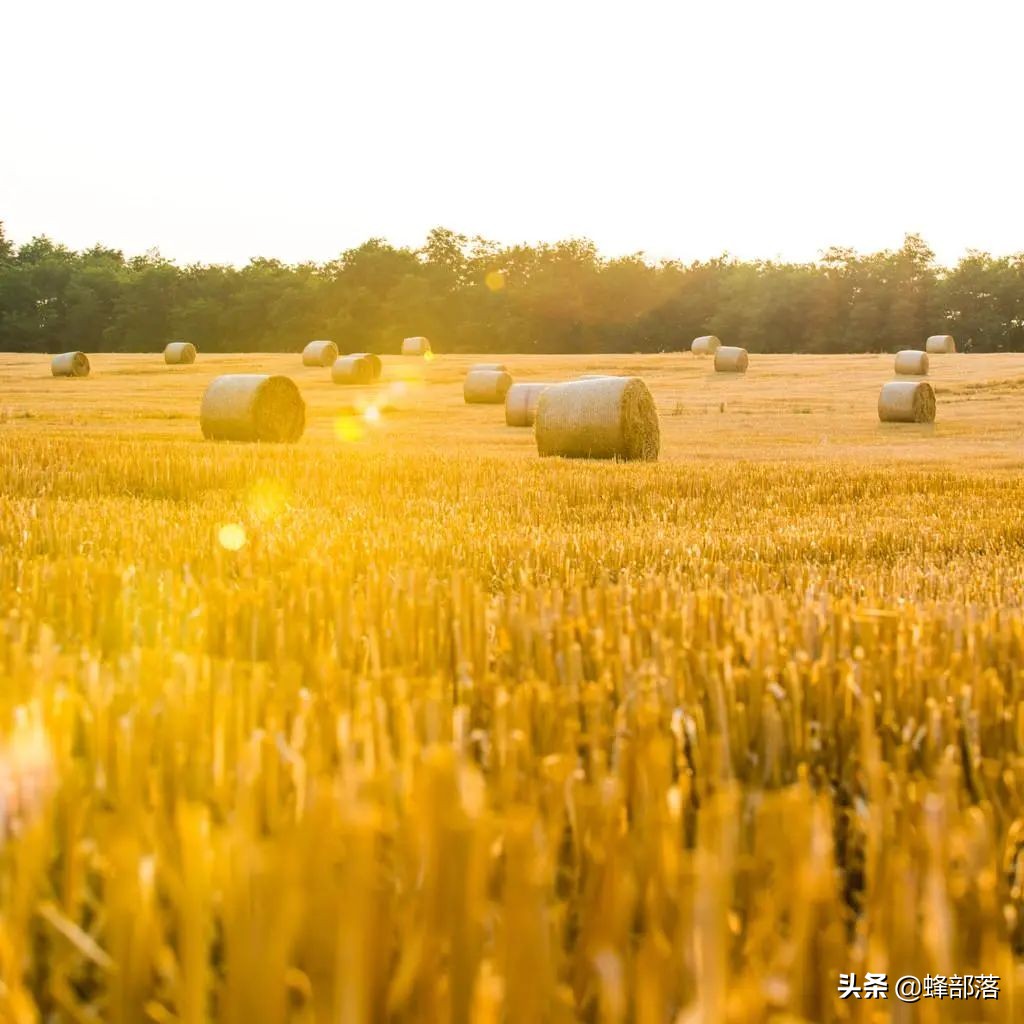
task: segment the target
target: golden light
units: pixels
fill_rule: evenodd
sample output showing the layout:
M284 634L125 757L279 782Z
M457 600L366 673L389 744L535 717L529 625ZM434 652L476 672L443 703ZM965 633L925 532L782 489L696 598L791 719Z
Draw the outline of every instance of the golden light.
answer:
M364 410L363 417L366 422L370 424L378 424L381 419L381 410L375 405L370 405Z
M361 424L358 420L348 417L340 416L335 419L334 426L334 431L336 438L340 441L347 443L355 442L360 440L365 436L365 432Z
M264 521L275 518L283 512L287 505L288 493L284 483L270 478L260 478L251 485L247 495L247 506L249 511L257 520Z
M424 353L423 358L425 362L430 362L434 360L435 356L432 351L428 351Z
M484 280L486 287L493 292L501 291L505 286L505 277L502 271L498 270L493 270L486 274Z
M229 551L239 551L245 544L247 539L245 529L241 524L235 523L222 525L218 532L218 541L222 547Z

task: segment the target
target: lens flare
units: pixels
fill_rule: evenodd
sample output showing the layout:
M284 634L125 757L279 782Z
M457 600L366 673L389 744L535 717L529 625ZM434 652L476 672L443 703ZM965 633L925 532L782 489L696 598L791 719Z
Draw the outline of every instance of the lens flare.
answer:
M423 360L426 362L431 362L435 359L435 354L431 351L426 351L423 356Z
M370 405L365 410L363 414L364 420L369 424L378 424L381 419L381 410L375 405Z
M247 539L245 528L240 524L236 523L232 523L221 526L218 533L218 541L222 547L229 551L239 551L245 544Z
M358 421L347 417L340 416L335 419L334 428L335 436L340 441L347 443L355 442L360 440L365 436L365 432Z
M491 292L496 292L504 289L505 285L505 277L502 271L498 270L494 270L487 273L484 280L486 286Z

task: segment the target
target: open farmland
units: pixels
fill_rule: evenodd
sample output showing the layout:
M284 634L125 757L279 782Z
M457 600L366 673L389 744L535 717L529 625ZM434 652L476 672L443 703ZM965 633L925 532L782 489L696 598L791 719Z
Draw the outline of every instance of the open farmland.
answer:
M52 379L45 357L0 354L0 1020L311 1024L332 1021L629 1022L1008 1021L1024 1013L1024 355L950 355L931 360L939 413L935 425L879 424L874 405L893 356L753 356L746 376L713 374L711 362L689 356L500 356L517 380L559 380L585 373L636 373L648 382L661 415L662 459L653 465L539 460L531 431L506 427L501 406L465 406L460 385L472 357L387 358L379 385L341 388L295 355L201 356L195 366L167 367L158 356L94 355L89 379ZM291 375L309 404L306 436L294 446L214 444L199 435L198 402L212 376L253 370ZM999 977L999 999L839 1000L839 973Z

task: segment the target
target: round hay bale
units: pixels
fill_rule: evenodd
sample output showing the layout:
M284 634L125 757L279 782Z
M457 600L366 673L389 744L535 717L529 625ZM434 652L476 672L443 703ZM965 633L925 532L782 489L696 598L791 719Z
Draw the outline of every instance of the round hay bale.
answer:
M338 358L333 365L331 373L333 382L342 385L366 385L372 383L374 379L373 362L364 354L353 354Z
M480 370L484 370L508 372L508 368L505 364L495 363L480 363L476 364L472 364L467 372L474 372Z
M929 383L921 381L891 381L882 386L878 401L878 414L881 422L931 423L935 421L936 409L935 393Z
M181 341L167 343L164 352L165 363L175 365L194 364L197 354L197 349L192 343Z
M339 355L338 346L331 340L315 340L308 343L303 350L302 355L303 366L316 367L332 367Z
M721 345L719 338L713 335L697 337L691 344L691 353L698 355L713 355Z
M499 404L505 401L506 395L513 383L513 378L507 372L498 370L471 370L466 376L464 383L464 401L469 404Z
M715 352L714 367L715 371L721 373L745 373L749 362L747 350L743 348L727 346L720 346Z
M429 340L424 337L412 337L403 339L401 350L401 355L414 356L422 356L432 351Z
M948 354L956 352L956 345L953 336L947 335L935 335L927 338L926 343L926 351L930 354Z
M350 355L366 359L371 365L373 380L380 379L382 372L382 360L377 354L371 353L360 352L358 353L351 353Z
M536 408L535 433L539 455L590 458L655 461L660 453L660 431L657 410L649 390L639 377L610 377L576 380L549 386L541 394Z
M923 376L928 374L929 361L927 352L919 350L902 350L896 353L894 370L897 374Z
M90 372L90 364L86 355L78 350L54 355L51 359L51 374L56 377L87 377Z
M505 398L505 416L507 425L515 427L528 427L534 425L536 409L541 394L551 384L536 382L515 383L509 388Z
M207 387L201 403L200 420L204 437L217 440L293 442L301 438L305 425L306 405L294 381L285 376L262 374L229 374L216 377Z

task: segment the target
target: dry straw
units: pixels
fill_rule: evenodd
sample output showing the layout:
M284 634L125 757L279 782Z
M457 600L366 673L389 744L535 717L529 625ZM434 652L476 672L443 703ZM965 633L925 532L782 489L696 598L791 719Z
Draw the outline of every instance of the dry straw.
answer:
M745 373L748 367L748 354L745 348L720 346L715 353L714 368L716 372L725 373Z
M332 341L328 340L315 340L308 343L303 350L302 355L303 366L316 367L331 367L337 359L339 354L338 346Z
M369 362L371 367L373 380L377 380L381 377L382 371L382 361L380 357L374 353L360 352L349 354L353 357L357 357L362 358Z
M85 377L89 375L90 369L90 364L86 355L78 350L55 355L51 359L51 372L54 377Z
M930 383L915 381L892 381L882 386L878 401L878 415L881 422L897 422L930 423L935 420L936 410L935 395Z
M926 344L926 352L934 354L947 354L956 352L956 346L954 338L949 335L937 335L928 337Z
M698 355L711 355L715 353L721 345L720 339L713 335L697 337L691 344L691 353Z
M164 352L165 363L175 365L194 364L198 351L192 343L181 341L175 341L166 345Z
M216 377L208 386L202 400L200 418L203 435L209 439L221 440L295 442L301 437L305 426L305 403L294 381L285 376L258 374L232 374Z
M660 430L656 407L646 384L638 377L605 377L567 382L547 387L539 398L536 412L535 431L539 455L653 461L659 456Z
M535 382L515 383L509 389L505 398L505 407L506 425L516 427L529 427L534 425L537 404L543 391L551 385L547 383Z
M508 372L508 368L505 364L497 363L477 363L470 366L467 372L473 372L481 370L497 371Z
M467 373L464 383L464 399L467 404L500 404L504 402L507 393L513 383L513 378L506 372L498 370L474 370Z
M401 354L408 356L422 356L432 351L429 340L425 337L418 336L403 339L401 350Z
M928 374L929 361L927 352L917 350L900 350L895 357L895 373L904 375L924 376Z
M354 354L338 358L333 365L331 373L334 383L342 385L364 385L372 383L374 379L374 366L372 362L366 355Z

